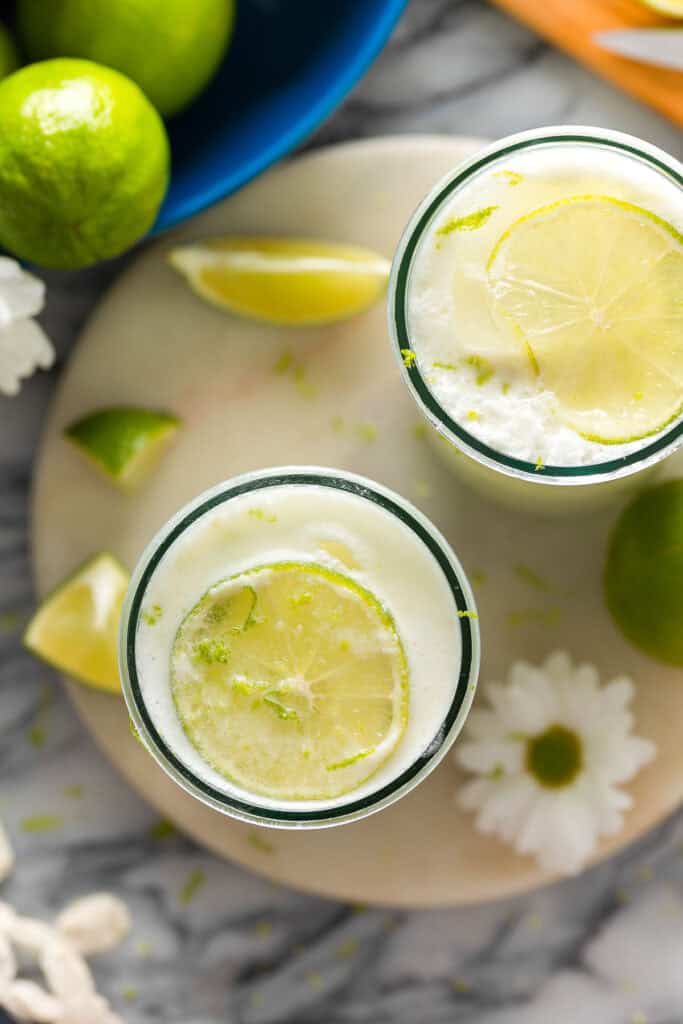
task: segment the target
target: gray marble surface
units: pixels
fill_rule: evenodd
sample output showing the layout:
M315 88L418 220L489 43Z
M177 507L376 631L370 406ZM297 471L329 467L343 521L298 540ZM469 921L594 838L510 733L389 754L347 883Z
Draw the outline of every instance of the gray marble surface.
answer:
M54 674L21 652L19 629L33 605L27 520L32 461L43 416L72 341L100 293L119 268L115 265L76 275L49 274L46 322L61 356L54 371L31 380L16 400L0 399L0 808L19 854L18 868L0 895L30 913L48 916L75 895L106 887L125 897L132 909L135 929L123 948L96 963L98 983L129 1024L267 1024L395 1024L454 1022L493 1024L679 1024L683 1021L683 815L675 817L623 855L575 879L522 898L472 909L403 913L347 906L283 889L208 855L185 838L158 828L156 816L127 788L95 748L70 707ZM308 145L384 133L437 131L492 136L553 122L593 123L634 132L680 155L681 132L584 71L481 0L413 0L390 45L355 92ZM31 817L51 815L51 830L31 832ZM191 902L181 895L192 872L200 882Z

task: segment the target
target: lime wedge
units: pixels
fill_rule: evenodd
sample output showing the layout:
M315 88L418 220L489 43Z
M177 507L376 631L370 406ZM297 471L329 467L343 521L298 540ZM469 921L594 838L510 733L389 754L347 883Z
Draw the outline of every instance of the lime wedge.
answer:
M172 653L172 690L178 716L191 743L216 771L248 790L279 799L330 799L359 787L389 757L402 736L408 716L408 675L405 654L393 620L374 595L346 576L314 564L289 562L257 567L214 585L186 617L177 632Z
M615 527L610 540L604 580L608 608L618 627L632 643L658 660L683 667L683 479L663 483L643 493L624 510Z
M644 5L657 12L679 18L683 18L683 0L641 0Z
M242 316L277 324L300 326L329 323L345 319L365 309L378 299L386 288L391 264L381 256L364 248L315 240L253 237L226 237L172 250L169 254L170 264L183 275L197 294L223 309Z
M607 196L574 196L536 210L513 223L495 244L487 265L493 313L512 350L521 352L520 337L526 341L537 365L542 385L555 393L562 421L587 438L604 443L623 443L658 432L681 413L683 403L683 236L671 225L644 208Z
M99 410L71 424L64 432L64 436L77 447L112 481L124 490L132 490L147 478L158 461L161 454L178 429L179 420L171 414L157 411L134 408L120 407Z
M27 649L61 671L97 689L121 693L117 660L117 636L121 607L129 579L127 571L109 553L100 553L84 564L70 577L59 585L42 603L28 625L23 640Z

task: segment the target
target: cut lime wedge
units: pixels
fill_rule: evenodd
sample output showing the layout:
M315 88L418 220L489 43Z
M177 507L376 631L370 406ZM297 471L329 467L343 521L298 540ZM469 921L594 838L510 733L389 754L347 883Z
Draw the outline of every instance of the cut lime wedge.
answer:
M391 616L371 593L346 576L313 564L289 562L258 567L214 585L187 616L177 632L172 653L172 690L178 716L191 743L215 770L246 789L278 799L330 799L356 788L374 773L398 745L408 717L408 672L402 644Z
M174 415L158 411L126 407L101 409L86 416L67 427L63 435L91 460L107 477L124 490L132 490L148 478L165 448L177 431L180 422Z
M365 248L316 240L254 237L225 237L174 249L168 254L171 265L183 275L197 294L223 309L242 316L277 324L299 326L329 323L345 319L367 308L383 294L388 280L390 263L381 256Z
M487 264L493 314L512 351L521 352L520 339L525 339L537 365L542 385L556 394L561 419L586 438L604 443L623 443L658 432L682 412L683 397L683 237L673 226L644 208L607 196L579 195L545 206L517 220L496 242Z
M100 553L84 564L45 599L29 623L23 638L27 649L61 671L97 689L120 694L120 685L117 661L117 635L121 608L129 577L127 571L109 553Z

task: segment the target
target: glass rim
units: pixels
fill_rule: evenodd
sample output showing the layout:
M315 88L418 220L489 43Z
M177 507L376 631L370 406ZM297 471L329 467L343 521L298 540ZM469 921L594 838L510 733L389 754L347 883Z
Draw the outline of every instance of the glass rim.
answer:
M382 809L402 797L427 776L444 757L461 730L471 706L478 679L480 655L480 636L474 596L468 579L452 547L430 520L406 499L374 481L357 474L314 466L290 466L263 470L237 475L201 493L178 511L158 531L143 551L132 575L123 605L119 635L119 667L127 710L146 750L169 777L188 793L214 809L239 820L277 828L323 828L357 820ZM172 750L154 724L142 694L135 658L137 628L147 587L161 559L178 537L205 513L242 494L282 485L319 485L357 495L376 504L408 526L430 551L445 577L458 611L475 613L454 618L460 629L461 659L454 696L432 740L400 774L366 796L354 799L351 792L348 802L329 807L286 809L269 807L223 791L196 775Z
M440 180L415 209L399 241L392 265L387 301L390 339L402 374L417 405L438 433L481 464L512 477L522 478L544 485L582 485L625 477L657 463L677 449L683 442L683 417L679 412L673 424L652 441L625 456L601 462L575 466L538 465L501 452L479 439L449 415L435 396L421 372L416 359L405 359L405 352L415 354L408 329L407 298L413 261L423 235L452 193L481 169L503 157L534 146L562 144L581 144L612 148L643 161L683 189L683 166L672 156L659 148L628 134L600 128L573 125L550 127L515 133L479 150Z

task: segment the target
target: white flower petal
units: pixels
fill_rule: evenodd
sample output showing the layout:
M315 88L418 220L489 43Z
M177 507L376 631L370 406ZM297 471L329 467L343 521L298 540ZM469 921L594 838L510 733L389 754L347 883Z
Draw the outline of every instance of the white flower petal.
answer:
M18 1021L32 1022L32 1024L54 1024L61 1023L63 1011L61 1003L37 984L30 980L19 979L12 982L0 991L0 1005L12 1017Z
M47 945L55 941L59 934L50 926L40 921L15 915L8 925L6 933L15 947L24 955L35 958L39 956Z
M0 820L0 882L4 881L12 872L15 860L14 853L8 836Z
M74 901L61 911L55 922L58 931L81 955L88 956L110 950L119 944L129 931L131 926L130 915L124 902L110 893L96 893Z
M632 796L617 785L628 781L656 755L654 743L632 734L634 721L630 706L635 691L632 681L622 676L601 687L596 667L586 663L574 668L566 651L552 654L539 669L520 661L511 666L506 684L494 683L482 689L491 709L478 708L471 729L466 730L465 741L456 746L455 758L462 767L481 776L460 788L459 804L476 813L477 828L513 843L519 852L535 855L545 870L573 874L585 864L601 835L616 834L623 826L623 816L632 804ZM527 772L525 736L539 735L552 724L572 730L582 742L583 768L576 778L564 787L546 788Z
M5 935L0 932L0 990L15 978L17 971L17 964L15 954L9 941Z
M94 993L94 982L90 971L83 957L66 941L60 937L44 946L39 957L40 967L45 977L48 987L54 995L62 999L84 997Z
M17 320L0 329L0 391L7 395L18 394L21 379L30 375L38 367L48 369L54 361L54 351L51 343L39 324L32 320Z
M40 313L44 306L45 286L43 282L33 275L22 270L16 263L17 272L0 273L0 327L3 327L15 320L32 317Z

